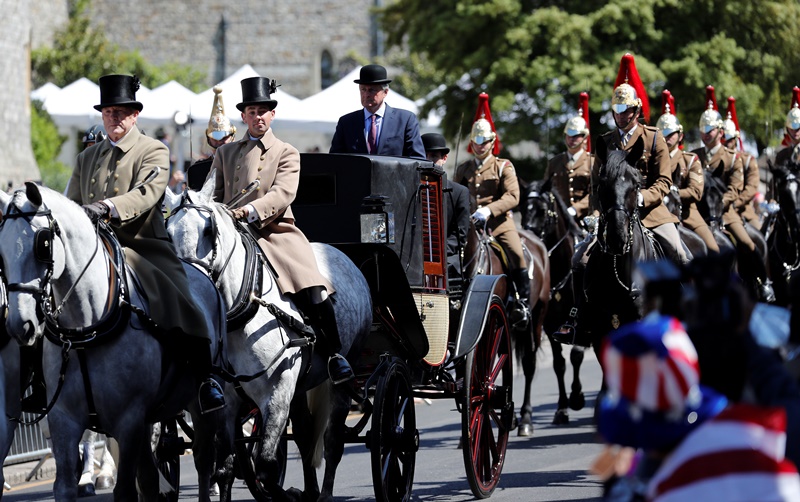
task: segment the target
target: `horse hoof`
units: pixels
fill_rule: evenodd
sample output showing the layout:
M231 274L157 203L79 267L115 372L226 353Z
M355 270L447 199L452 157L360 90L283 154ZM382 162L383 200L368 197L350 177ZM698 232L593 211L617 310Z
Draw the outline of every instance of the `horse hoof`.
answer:
M95 481L95 488L99 490L111 489L114 485L114 480L113 476L99 475Z
M575 411L583 409L585 405L585 398L583 392L575 393L574 392L570 394L569 401L569 408Z
M79 485L78 490L78 497L80 498L94 496L96 495L95 488L90 482L89 484Z
M566 409L558 409L555 414L552 423L554 425L567 425L569 422L569 417L568 413Z
M517 429L519 437L530 437L534 435L534 429L532 424L520 424Z

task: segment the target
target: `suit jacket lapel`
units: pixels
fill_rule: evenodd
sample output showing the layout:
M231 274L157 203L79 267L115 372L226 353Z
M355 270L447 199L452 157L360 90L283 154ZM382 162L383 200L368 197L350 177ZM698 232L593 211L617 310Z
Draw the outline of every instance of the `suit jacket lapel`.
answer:
M378 153L383 154L382 150L387 143L384 139L392 137L394 132L393 128L396 127L396 121L393 120L395 111L388 104L385 106L384 115L382 121L380 133L378 140Z

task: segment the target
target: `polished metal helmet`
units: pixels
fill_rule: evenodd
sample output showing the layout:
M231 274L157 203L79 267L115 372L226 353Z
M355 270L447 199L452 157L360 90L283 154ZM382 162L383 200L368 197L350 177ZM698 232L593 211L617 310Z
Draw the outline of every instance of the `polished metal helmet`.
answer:
M470 138L471 141L479 145L495 139L497 134L493 130L489 121L484 118L480 118L473 123Z
M800 108L798 105L794 105L787 115L786 120L785 127L789 129L800 129Z
M740 136L739 132L736 127L736 126L729 113L727 118L723 121L722 128L725 142Z
M86 143L98 143L104 140L107 136L103 125L96 124L87 129L81 141L86 145Z
M667 111L659 117L656 126L662 133L665 138L675 132L683 132L683 127L676 116L669 110L669 106L667 106Z
M214 98L211 115L206 132L207 137L217 140L221 140L236 133L236 128L231 123L225 114L224 107L221 95L222 91L222 86L216 86L213 88L214 94Z
M617 113L623 113L630 107L641 107L643 103L632 86L624 82L615 89L612 99L612 110Z
M589 130L587 126L586 122L583 117L579 116L575 116L570 119L566 122L564 129L564 133L566 136L589 135Z
M722 116L718 111L713 109L713 104L709 103L709 107L702 113L699 123L699 128L701 133L706 133L714 129L722 128L723 124Z

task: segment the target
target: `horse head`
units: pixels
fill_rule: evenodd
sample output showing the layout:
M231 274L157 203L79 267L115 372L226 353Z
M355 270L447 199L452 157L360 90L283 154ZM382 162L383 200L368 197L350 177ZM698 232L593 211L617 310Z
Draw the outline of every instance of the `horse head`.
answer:
M800 242L800 164L793 161L786 165L780 165L772 167L772 171L775 182L776 197L780 207L780 214L785 221L791 237L795 243Z
M617 255L626 254L632 247L634 225L638 218L637 196L642 183L641 175L635 165L642 157L644 150L644 143L640 137L629 152L622 150L607 151L607 147L604 141L598 141L596 147L596 155L599 163L596 196L600 211L600 218L598 230L598 242L606 252Z
M721 228L724 204L723 198L727 190L724 182L721 177L715 176L710 170L704 170L704 188L702 197L697 206L700 213L712 229L717 228Z
M7 281L8 304L7 331L23 345L32 345L42 332L44 318L43 307L50 307L51 298L55 294L54 285L65 276L68 260L75 261L74 253L67 253L65 241L72 229L62 231L58 219L61 214L63 221L78 225L84 224L84 230L89 231L90 225L88 218L80 208L56 192L29 182L24 190L18 190L12 195L3 194L0 198L0 211L2 215L0 226L0 260L5 266L4 274Z
M550 199L552 196L551 192L552 184L551 178L546 180L540 180L530 183L526 192L525 201L522 205L522 225L526 230L530 230L543 239L545 233L557 217Z

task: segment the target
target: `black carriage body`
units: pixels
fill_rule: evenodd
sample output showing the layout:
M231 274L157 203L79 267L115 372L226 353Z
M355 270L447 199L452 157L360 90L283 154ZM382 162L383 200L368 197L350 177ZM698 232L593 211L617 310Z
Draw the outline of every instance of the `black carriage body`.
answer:
M368 366L376 363L381 353L390 353L412 363L424 359L435 365L443 361L446 350L449 322L449 306L446 277L445 221L442 194L444 172L429 161L394 157L342 154L302 154L300 182L297 197L292 207L296 222L310 240L334 245L347 254L361 270L370 286L375 307L376 323L373 331L389 336L372 336L364 349L370 354ZM361 243L361 215L365 210L364 199L380 197L389 204L394 220L394 239L382 244ZM431 350L432 345L439 345L439 350Z

